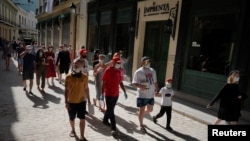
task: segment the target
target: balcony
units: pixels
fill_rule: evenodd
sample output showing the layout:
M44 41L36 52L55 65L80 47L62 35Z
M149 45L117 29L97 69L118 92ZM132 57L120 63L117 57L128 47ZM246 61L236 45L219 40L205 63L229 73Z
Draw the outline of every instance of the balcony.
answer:
M54 0L53 5L54 7L59 5L64 2L68 0Z

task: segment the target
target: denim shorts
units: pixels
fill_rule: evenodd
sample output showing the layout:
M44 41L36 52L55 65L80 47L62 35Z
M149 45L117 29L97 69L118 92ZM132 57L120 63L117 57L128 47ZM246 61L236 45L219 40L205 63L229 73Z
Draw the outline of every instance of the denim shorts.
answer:
M154 98L137 98L137 107L142 107L148 105L146 104L153 105L154 105Z

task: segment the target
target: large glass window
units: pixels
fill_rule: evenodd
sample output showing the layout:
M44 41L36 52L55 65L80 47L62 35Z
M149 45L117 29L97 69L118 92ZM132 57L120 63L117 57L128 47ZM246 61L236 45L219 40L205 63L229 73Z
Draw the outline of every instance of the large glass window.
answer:
M100 28L100 40L99 49L100 49L102 53L107 54L109 53L109 47L110 49L109 44L110 35L109 37L110 33L110 25L101 25Z
M124 23L122 24L117 24L116 35L116 41L115 48L116 46L115 50L116 52L121 50L125 53L123 54L125 58L126 56L127 58L129 46L129 25L128 23Z
M111 20L111 11L103 11L101 12L100 23L100 28L99 33L100 31L99 45L99 49L100 49L102 53L107 54L111 52L110 37L111 32L110 34L111 26L110 28Z
M97 39L96 26L97 28L96 14L89 14L88 19L88 36L87 45L87 49L91 52L93 52L96 47Z
M231 65L235 42L236 18L234 15L229 14L227 15L209 16L205 16L201 17L197 16L194 19L192 31L191 41L189 49L187 68L199 71L227 75Z
M95 48L96 36L96 28L95 30L96 25L89 25L88 30L88 46L87 44L88 50L91 50L89 51L93 52Z

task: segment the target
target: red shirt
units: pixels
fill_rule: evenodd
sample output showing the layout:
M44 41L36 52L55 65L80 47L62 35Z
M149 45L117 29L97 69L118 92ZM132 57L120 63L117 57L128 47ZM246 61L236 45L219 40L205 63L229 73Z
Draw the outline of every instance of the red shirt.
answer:
M120 69L116 69L113 67L108 67L105 71L102 78L103 82L105 83L104 88L104 96L109 96L118 97L119 95L119 86L122 81L122 77Z

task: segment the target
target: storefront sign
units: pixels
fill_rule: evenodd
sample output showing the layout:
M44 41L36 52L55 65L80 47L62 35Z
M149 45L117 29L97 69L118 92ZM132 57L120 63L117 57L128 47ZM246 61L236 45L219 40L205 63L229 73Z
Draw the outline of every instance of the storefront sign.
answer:
M170 12L169 3L158 4L155 2L153 2L151 6L144 7L144 16L150 16L155 15L166 14Z

